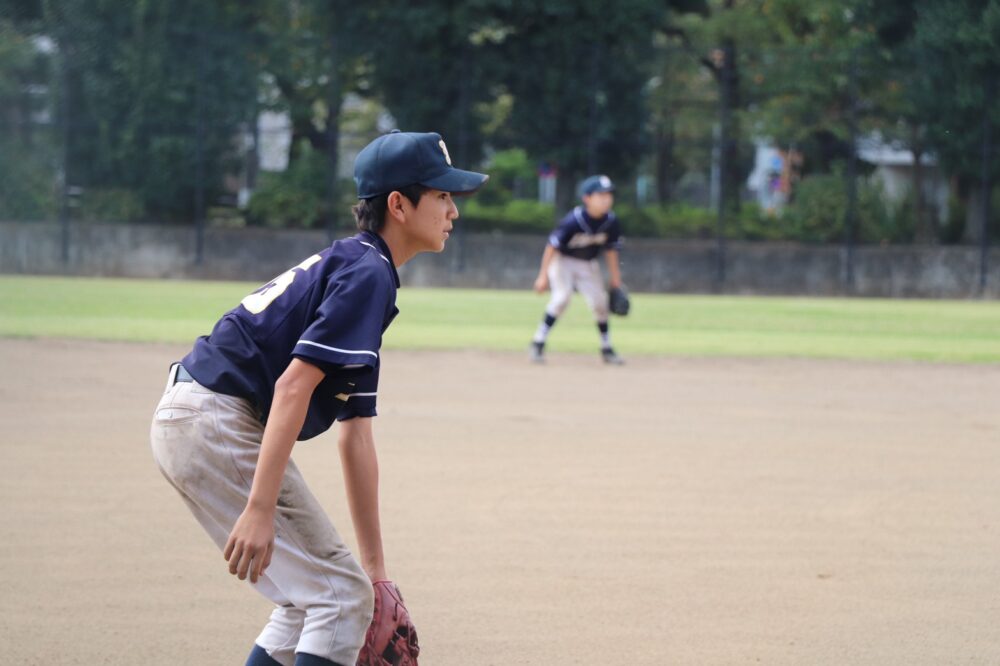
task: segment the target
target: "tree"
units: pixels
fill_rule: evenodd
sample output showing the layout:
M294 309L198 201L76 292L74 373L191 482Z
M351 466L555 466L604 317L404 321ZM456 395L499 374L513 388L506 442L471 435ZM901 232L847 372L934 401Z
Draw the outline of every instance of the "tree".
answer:
M871 41L866 26L861 24L851 7L819 0L786 0L782 2L764 2L761 12L767 24L767 47L750 50L746 61L747 95L752 111L747 115L755 131L785 145L796 145L807 157L808 171L829 173L836 162L848 159L853 149L851 143L852 125L873 122L872 107L858 102L863 99L870 99L872 91L884 86L884 67L870 48Z
M656 36L657 64L656 75L649 80L646 89L649 128L656 199L659 203L669 203L674 197L674 187L679 177L692 169L697 170L711 163L713 129L717 121L717 84L695 56L674 36L663 34Z
M400 128L411 131L436 131L444 137L457 164L469 169L482 158L488 129L490 106L504 90L499 81L503 71L496 46L507 37L507 29L494 17L506 3L495 0L477 0L470 2L451 0L434 0L430 2L416 3L395 1L385 3L379 15L378 25L392 37L384 47L376 50L372 80L378 96L395 118Z
M232 160L236 135L250 119L256 89L252 56L255 44L243 37L249 20L242 3L233 0L206 4L179 0L171 3L127 2L120 0L68 0L61 2L44 1L44 30L57 43L59 71L54 78L68 129L67 177L71 185L84 187L83 199L103 191L134 192L147 216L156 219L190 219L197 208L196 197L203 192L211 202L222 193L222 177Z
M925 84L923 74L918 66L919 60L913 40L917 14L913 2L895 0L858 0L855 4L858 22L866 27L874 39L868 48L877 51L885 83L867 92L882 122L880 129L887 140L902 141L908 146L913 156L912 180L910 196L913 206L915 240L923 243L934 242L937 237L934 220L928 215L924 194L924 157L929 153L926 141L927 125L919 111L919 91Z
M506 69L504 81L514 100L508 125L532 157L558 165L557 210L567 209L573 197L574 183L585 174L601 171L623 180L633 175L643 151L645 109L642 91L649 78L653 35L663 16L665 4L646 0L624 0L612 6L597 0L574 2L567 0L531 0L498 15L509 34L499 46Z
M722 205L732 212L739 208L739 193L743 178L740 167L738 144L741 137L740 112L744 108L743 87L741 68L742 51L745 47L761 43L763 34L767 32L766 22L762 17L763 0L706 0L700 3L689 3L680 11L674 13L664 29L665 34L674 39L696 59L716 82L718 103L718 129L721 142L718 159L722 168L720 182Z
M38 33L38 8L23 6L30 3L17 3L12 7L6 2L0 8L0 29L0 156L0 218L24 220L41 219L51 214L55 204L55 180L51 165L55 159L53 133L44 121L50 110L46 97L41 94L47 80L48 59L43 49L32 37Z
M297 164L300 160L325 162L325 192L308 192L328 202L316 217L326 217L330 227L334 227L338 211L338 174L341 116L344 99L348 93L366 91L372 54L377 46L368 27L378 24L377 3L350 3L340 0L326 2L319 0L259 0L255 7L256 32L260 35L259 65L263 76L261 101L264 108L288 113L292 127L292 140L289 147L289 171L298 174L315 169L316 164Z
M913 42L923 84L916 88L916 111L927 127L927 142L936 152L943 168L958 180L960 195L966 204L968 212L965 240L981 241L983 199L989 200L991 187L983 191L981 181L984 144L987 135L991 135L993 144L988 165L991 174L996 174L1000 163L995 146L1000 135L1000 113L997 102L997 86L1000 75L1000 0L923 0L917 3Z

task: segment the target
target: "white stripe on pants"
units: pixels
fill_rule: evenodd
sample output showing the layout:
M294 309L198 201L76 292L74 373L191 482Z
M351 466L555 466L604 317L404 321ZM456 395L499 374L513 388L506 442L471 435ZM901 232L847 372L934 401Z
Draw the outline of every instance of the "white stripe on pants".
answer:
M256 643L282 664L293 666L296 651L309 653L346 665L354 665L373 614L373 590L369 580L306 485L294 462L290 460L280 489L275 520L275 546L270 565L254 588L277 605ZM181 382L169 387L158 405L151 428L151 442L157 465L219 548L223 549L235 522L245 508L264 430L248 401L214 392L194 382Z

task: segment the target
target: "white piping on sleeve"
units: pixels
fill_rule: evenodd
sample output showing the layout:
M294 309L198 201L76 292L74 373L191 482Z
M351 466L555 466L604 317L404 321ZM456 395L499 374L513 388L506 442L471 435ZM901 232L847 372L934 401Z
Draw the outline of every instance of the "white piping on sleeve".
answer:
M296 344L310 345L331 351L350 354L366 354L378 358L378 354L375 352L367 350L352 350L337 348L306 340L300 339Z

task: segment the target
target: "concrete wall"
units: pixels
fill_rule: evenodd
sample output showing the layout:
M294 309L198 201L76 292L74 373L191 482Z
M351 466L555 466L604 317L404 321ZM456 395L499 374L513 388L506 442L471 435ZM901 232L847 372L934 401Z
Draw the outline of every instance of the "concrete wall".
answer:
M70 227L69 260L65 265L61 258L61 230L58 224L2 222L0 226L0 273L12 273L157 278L204 278L264 282L328 244L325 232L248 229L206 229L203 262L202 266L194 266L195 234L188 228L147 225L75 224ZM978 295L979 252L977 248L922 246L882 247L858 247L855 254L855 294L865 296L970 298ZM418 286L531 288L545 240L542 236L454 233L444 254L418 256L399 271L404 284ZM842 295L843 251L840 247L790 244L733 242L727 243L725 292L743 294ZM634 292L713 293L717 271L715 242L706 241L671 241L630 239L622 253L624 279ZM986 296L1000 298L1000 249L990 250Z

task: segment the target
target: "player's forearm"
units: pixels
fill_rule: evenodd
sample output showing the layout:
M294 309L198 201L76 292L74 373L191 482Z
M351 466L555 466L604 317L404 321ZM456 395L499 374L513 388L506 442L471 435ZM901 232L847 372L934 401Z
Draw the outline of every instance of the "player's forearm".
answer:
M610 285L612 288L621 286L621 280L619 254L617 250L606 250L605 257L607 263L609 274Z
M366 432L353 432L344 434L341 438L339 444L348 502L357 538L362 566L373 580L387 579L380 527L378 488L379 474L377 457L374 440L369 428Z
M295 442L304 422L311 393L306 395L299 394L301 387L283 387L279 384L276 388L271 411L264 433L247 506L256 510L274 512L282 480Z
M547 244L543 253L539 272L539 276L543 276L547 274L548 267L556 251L555 247L550 244Z

